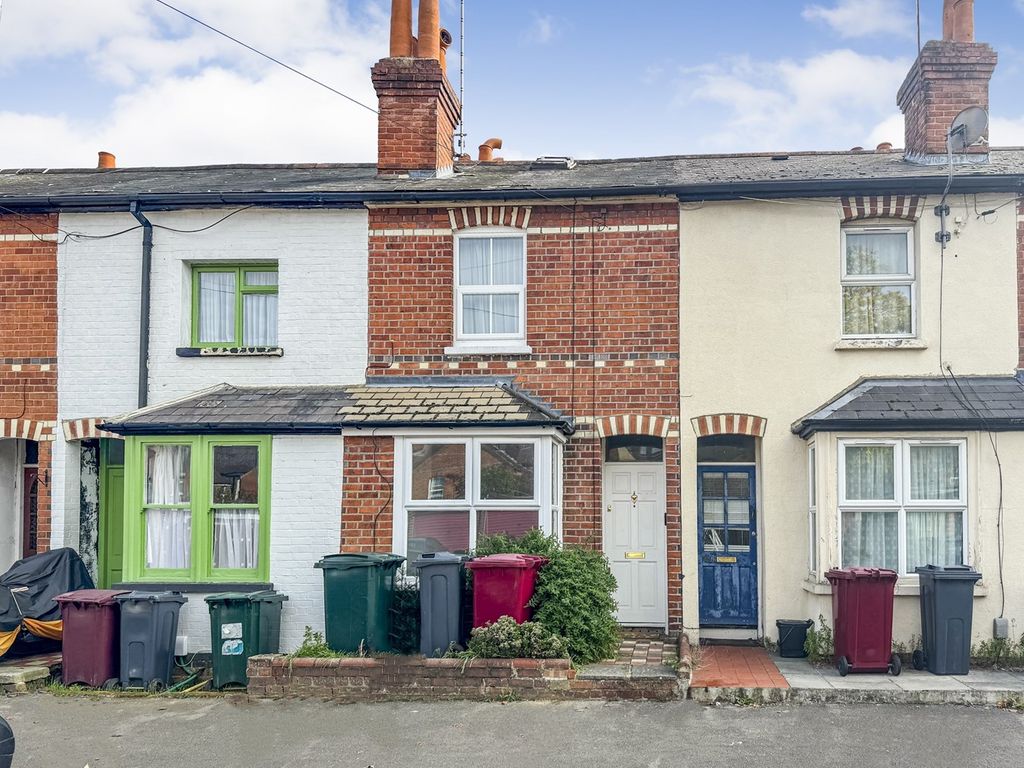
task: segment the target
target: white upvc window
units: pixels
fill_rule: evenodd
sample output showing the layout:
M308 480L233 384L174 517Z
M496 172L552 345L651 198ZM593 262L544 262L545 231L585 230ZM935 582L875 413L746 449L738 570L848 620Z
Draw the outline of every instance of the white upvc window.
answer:
M808 534L809 538L808 565L809 574L813 577L817 577L818 565L818 546L817 485L816 446L812 443L808 449L808 480L809 486L808 513Z
M486 227L467 231L455 237L455 347L487 346L504 347L525 345L526 335L526 237L522 230Z
M916 567L927 565L959 565L967 562L967 511L966 440L893 439L889 440L842 440L839 444L840 539L843 566L881 567L896 570L901 575L914 575Z
M842 337L851 339L866 338L914 338L917 334L917 283L913 227L888 227L848 226L843 228L841 235L842 245Z
M474 549L479 538L500 533L518 537L534 528L560 536L561 518L561 445L554 437L526 437L502 434L465 437L396 437L396 499L393 544L395 551L406 556L411 564L419 555L439 551L467 553Z

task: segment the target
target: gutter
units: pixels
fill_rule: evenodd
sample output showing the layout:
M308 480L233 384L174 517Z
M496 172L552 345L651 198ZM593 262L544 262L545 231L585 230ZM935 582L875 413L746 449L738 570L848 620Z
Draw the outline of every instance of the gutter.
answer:
M547 427L555 427L568 436L576 430L570 422L532 419L533 420L503 421L498 420L465 422L433 421L429 422L405 420L401 421L372 422L368 421L328 424L292 423L207 423L192 424L168 423L123 424L107 423L99 425L102 430L125 436L136 435L152 436L157 435L236 434L252 435L261 434L285 434L336 435L349 430L356 431L386 429L463 429L480 428L509 429Z
M974 431L997 432L1024 431L1024 418L981 419L973 417L962 419L951 418L907 419L873 419L869 420L861 419L822 420L800 422L792 427L792 432L805 440L817 432L885 432L900 431L904 432L925 431Z
M117 211L144 206L149 212L199 207L247 205L288 208L360 208L369 203L419 203L523 199L619 197L639 194L677 197L681 202L736 200L746 197L828 197L864 194L940 194L945 190L946 177L905 177L877 177L857 179L738 182L719 184L674 184L651 186L642 185L535 189L524 187L477 190L464 189L409 191L290 193L245 192L233 193L159 193L136 195L105 195L89 194L35 197L0 197L0 204L15 209L40 212L57 210L90 212ZM1024 174L992 174L958 177L954 188L957 193L1010 193L1024 190Z
M145 408L148 404L149 352L150 332L151 286L153 240L153 225L142 212L138 202L132 202L129 208L130 212L143 228L141 271L141 292L139 338L138 385L138 408Z

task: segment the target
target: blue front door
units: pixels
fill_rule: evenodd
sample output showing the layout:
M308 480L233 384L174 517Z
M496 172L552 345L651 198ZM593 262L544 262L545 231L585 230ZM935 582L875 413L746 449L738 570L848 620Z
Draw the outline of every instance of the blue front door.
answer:
M698 526L700 569L700 625L714 627L756 627L758 622L758 586L755 470L751 467L714 466L698 468Z

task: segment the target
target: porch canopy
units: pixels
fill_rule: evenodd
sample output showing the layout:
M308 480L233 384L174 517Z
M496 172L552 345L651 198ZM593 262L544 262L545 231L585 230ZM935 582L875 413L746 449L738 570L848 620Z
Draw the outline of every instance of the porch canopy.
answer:
M1024 383L1012 376L946 376L902 378L871 378L863 379L793 425L792 432L806 439L818 432L858 432L905 430L930 431L955 430L1024 431Z
M273 434L285 433L334 434L346 429L553 427L568 435L575 431L572 420L516 386L511 379L490 377L404 377L373 377L365 385L297 387L239 387L223 384L168 402L128 413L102 424L102 429L118 435Z

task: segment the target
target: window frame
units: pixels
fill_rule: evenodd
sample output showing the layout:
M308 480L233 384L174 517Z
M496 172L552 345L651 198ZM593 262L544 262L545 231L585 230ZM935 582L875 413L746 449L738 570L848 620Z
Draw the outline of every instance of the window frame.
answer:
M552 503L555 492L551 484L557 484L557 501L562 504L563 464L557 464L557 476L551 475L555 467L553 454L557 449L559 461L563 456L564 442L553 434L513 434L503 433L480 433L459 437L424 434L395 436L395 461L392 545L396 553L408 556L408 521L410 512L461 512L467 515L470 551L476 547L478 535L478 513L485 511L528 511L536 514L535 527L547 534L561 535L561 508ZM416 445L461 444L466 445L466 499L448 500L412 499L412 451ZM480 498L480 457L483 444L532 444L534 448L533 499L488 500Z
M244 296L249 295L276 295L280 298L280 271L278 262L245 262L237 264L211 263L192 263L191 268L191 325L190 340L193 348L246 348L244 341ZM200 307L201 299L200 280L203 273L233 273L235 277L235 339L231 342L203 342L200 338ZM255 272L274 272L278 274L278 284L271 286L250 286L245 284L245 273L250 271ZM279 346L280 316L280 304L278 304L278 344L272 348Z
M501 227L476 227L456 233L454 238L453 277L454 327L453 338L455 347L475 347L492 346L499 347L518 344L525 344L527 335L526 299L528 280L528 266L527 233L520 229ZM463 287L460 282L461 266L461 241L472 239L515 239L522 240L523 268L522 283L518 285L512 284L469 286ZM463 296L474 294L490 295L495 294L516 294L518 299L519 327L516 333L467 334L463 329Z
M915 229L914 225L881 225L860 223L841 227L840 270L840 338L846 340L881 339L913 339L918 337L918 272L916 260ZM857 334L847 332L845 325L845 289L857 287L910 287L911 327L909 333L884 334L880 333ZM907 272L898 274L864 275L852 275L848 274L847 253L847 238L849 234L870 234L868 233L887 234L901 233L905 235L907 244Z
M967 438L921 438L839 438L838 443L838 513L837 520L839 567L846 567L843 558L843 517L845 512L897 512L897 571L900 578L917 577L916 572L907 571L907 512L930 511L957 511L961 512L962 540L961 563L969 564L970 547L969 536L969 521L970 507L968 494ZM892 445L894 452L894 501L859 501L846 499L846 449L850 447ZM918 445L935 446L957 446L959 467L959 498L954 500L912 500L910 493L910 473L911 448Z
M816 578L818 571L818 515L817 486L817 450L816 445L813 441L808 447L807 459L808 465L808 539L809 543L808 558L808 572L812 578Z
M126 487L124 577L125 582L194 583L267 583L269 578L271 503L271 460L272 438L268 435L234 436L208 435L162 435L158 436L130 436L125 439L125 477ZM146 449L152 445L189 445L191 452L190 459L191 563L188 569L147 568L146 563L146 529L145 510L153 505L145 505ZM218 508L236 508L254 506L259 509L259 543L257 568L251 569L213 568L213 532L214 510ZM257 505L214 505L212 489L214 448L221 446L254 446L259 449L258 466L259 475L258 484L259 501Z

